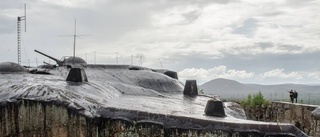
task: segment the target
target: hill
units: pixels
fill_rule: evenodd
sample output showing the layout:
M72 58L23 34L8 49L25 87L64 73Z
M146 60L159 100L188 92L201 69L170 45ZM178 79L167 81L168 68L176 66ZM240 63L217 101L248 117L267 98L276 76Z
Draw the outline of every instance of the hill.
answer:
M203 90L203 92L207 94L211 94L218 95L222 97L230 97L237 94L247 94L251 92L249 91L254 91L251 87L233 80L218 78L205 83L199 87L199 88Z
M270 85L250 84L246 84L242 83L232 80L220 78L218 78L205 83L199 86L199 89L202 89L205 94L209 94L218 95L222 98L227 99L242 99L246 98L248 94L252 93L256 93L260 91L264 96L266 98L272 100L281 100L285 101L289 100L289 95L287 91L291 90L296 90L298 93L298 100L303 102L306 103L316 104L320 104L320 86L318 85L312 85L292 84L288 84Z

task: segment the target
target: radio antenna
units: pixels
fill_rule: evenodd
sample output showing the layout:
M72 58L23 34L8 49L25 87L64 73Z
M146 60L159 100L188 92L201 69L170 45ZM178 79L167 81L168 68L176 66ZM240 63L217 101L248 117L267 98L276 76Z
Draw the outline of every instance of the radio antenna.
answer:
M25 25L25 33L26 31L26 4L24 4L24 16L18 16L17 21L17 37L18 53L18 64L21 65L21 21L24 21Z
M26 21L27 17L26 10L26 4L24 4L24 19L25 23L24 21L25 25L25 33L26 31Z
M74 63L75 56L76 44L76 39L77 37L80 38L80 36L91 36L89 35L77 35L76 30L76 19L75 17L74 28L74 34L72 35L62 35L65 36L73 36L73 65Z
M77 37L76 32L76 19L75 17L74 31L74 36L73 34L74 39L73 50L73 58L75 58L75 53L76 39L76 35Z

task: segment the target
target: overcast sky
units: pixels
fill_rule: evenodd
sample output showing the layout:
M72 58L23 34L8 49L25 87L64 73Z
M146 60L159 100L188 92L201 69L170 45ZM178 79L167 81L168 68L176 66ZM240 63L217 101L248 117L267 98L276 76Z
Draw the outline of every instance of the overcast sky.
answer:
M141 65L145 67L170 69L177 72L181 81L188 79L196 79L199 85L216 78L228 78L244 83L275 84L287 83L316 84L320 83L320 0L177 0L0 0L0 62L17 62L17 16L24 16L23 3L27 3L27 32L22 32L22 65L40 65L44 61L48 62L50 60L33 51L36 49L59 59L65 56L71 56L73 51L73 37L68 35L74 35L75 17L77 21L77 35L83 35L76 39L76 56L82 57L90 64L126 64Z

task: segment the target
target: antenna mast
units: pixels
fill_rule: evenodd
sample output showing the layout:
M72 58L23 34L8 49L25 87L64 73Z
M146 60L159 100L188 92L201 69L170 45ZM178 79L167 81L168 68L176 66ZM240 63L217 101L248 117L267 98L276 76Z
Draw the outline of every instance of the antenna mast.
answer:
M74 40L73 53L73 58L75 58L75 53L76 39L76 35L77 37L76 32L76 17L75 19L74 32Z
M79 36L90 36L88 35L77 35L76 32L76 19L75 17L74 28L74 34L72 35L63 35L66 36L72 36L73 38L73 64L75 64L75 55L76 43L76 39L77 37L80 38Z
M24 6L24 13L25 15L23 16L18 16L17 21L17 37L18 53L18 64L21 65L21 21L23 21L24 19L25 23L25 31L26 33L26 3Z

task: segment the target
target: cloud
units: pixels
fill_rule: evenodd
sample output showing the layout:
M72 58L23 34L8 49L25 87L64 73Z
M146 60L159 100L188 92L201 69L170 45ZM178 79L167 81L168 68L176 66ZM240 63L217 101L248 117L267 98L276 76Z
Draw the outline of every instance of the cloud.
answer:
M308 78L309 76L310 78L318 81L319 79L320 81L320 72L312 72L308 74Z
M215 4L211 3L206 5L201 5L185 3L177 7L177 5L165 8L165 10L154 11L151 19L149 28L129 32L122 40L130 43L132 40L142 46L151 43L166 44L168 48L171 52L182 53L185 55L191 55L195 52L205 56L218 57L222 59L226 56L231 55L243 56L244 55L274 54L278 55L295 54L302 54L308 52L316 52L320 50L317 38L309 34L314 33L319 37L316 30L308 30L311 26L318 28L314 22L313 16L319 16L316 12L306 9L314 7L314 3L304 2L305 7L295 12L295 8L288 6L286 1L276 1L278 2L263 1L264 6L259 6L262 2L246 1L241 3L237 2L222 4ZM297 20L297 15L307 19L305 21ZM193 17L184 16L190 13ZM270 46L266 46L267 42Z
M143 55L143 67L161 67L160 63L166 68L177 71L187 70L196 72L197 76L190 75L189 78L201 76L202 79L209 79L208 75L213 77L238 78L245 77L252 72L254 75L245 79L262 80L269 80L278 78L271 73L281 74L279 79L288 79L299 78L299 74L306 79L307 73L319 67L320 47L319 43L320 17L320 1L278 0L262 0L258 1L252 0L203 0L199 1L189 0L160 1L138 0L71 0L67 1L63 0L50 1L28 0L27 5L28 11L27 32L23 32L22 39L22 58L24 62L37 59L43 61L48 59L33 52L34 48L58 58L72 54L72 37L61 38L60 35L73 35L74 19L77 18L77 35L92 35L77 40L77 50L76 55L84 57L87 52L88 63L94 63L93 54L88 54L97 51L104 53L118 53L119 64L131 64L131 55ZM0 47L5 50L0 50L0 61L16 61L16 17L23 15L23 0L0 0ZM97 62L107 64L116 62L116 54L97 54ZM138 58L134 58L134 64L139 64ZM213 72L220 68L220 75ZM228 66L228 68L221 68L216 66ZM273 68L282 68L277 71Z
M198 84L203 84L203 83L216 78L223 78L236 79L240 78L241 79L251 78L255 75L254 74L253 72L247 72L243 70L239 70L229 69L228 70L226 66L220 66L209 69L197 68L185 69L179 72L178 71L179 79L183 81L190 79L196 79L198 82Z
M211 80L218 78L224 78L229 79L236 80L243 83L250 83L271 84L295 83L301 83L308 84L315 83L314 80L319 80L320 78L320 72L299 72L293 71L289 72L285 72L284 69L279 69L279 68L271 70L261 73L249 72L245 70L241 70L229 69L225 66L217 66L219 67L214 67L209 69L199 68L190 68L179 71L178 73L180 81L184 82L186 80L193 79L197 80L198 84L200 85Z
M303 75L298 72L294 72L286 73L285 74L284 69L278 69L280 68L276 69L263 73L261 76L262 79L268 78L287 79L292 79L294 80L303 79Z

